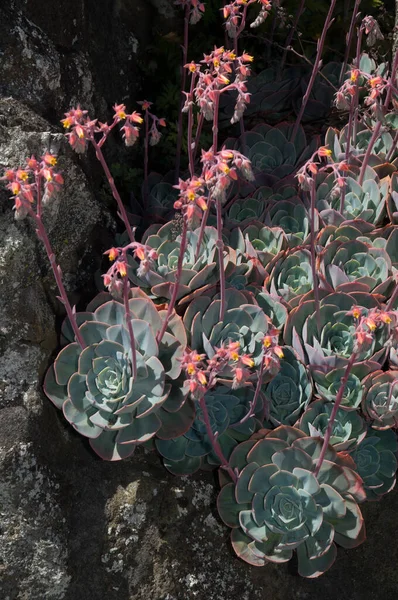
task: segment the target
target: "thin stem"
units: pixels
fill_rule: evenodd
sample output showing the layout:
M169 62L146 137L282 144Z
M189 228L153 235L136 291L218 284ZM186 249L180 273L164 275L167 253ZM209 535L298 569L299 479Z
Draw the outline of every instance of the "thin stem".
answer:
M162 327L159 331L156 337L157 342L159 345L161 341L166 330L173 311L175 306L179 289L182 270L183 268L183 261L186 248L187 241L188 221L186 215L184 215L182 232L181 235L180 251L178 256L177 269L171 297L165 319L164 319Z
M136 348L135 339L131 321L132 319L129 304L129 294L130 290L127 275L123 279L123 297L125 312L125 319L127 327L129 333L131 349L132 375L132 380L134 383L137 373L137 369Z
M222 213L221 200L218 198L216 202L217 228L218 238L216 243L218 251L219 266L220 286L220 321L222 322L225 314L226 296L225 269L224 271L224 245L222 237Z
M341 385L335 400L328 424L328 426L324 438L323 444L316 468L314 472L314 476L318 476L327 450L332 433L333 429L333 425L339 408L342 401L344 392L348 379L349 375L357 357L357 352L354 352L349 360L343 377L341 381Z
M143 201L144 211L146 214L148 203L148 167L149 159L148 155L149 151L149 119L148 108L145 111L145 128L144 151L144 196Z
M34 212L30 205L28 208L30 214L34 220L37 228L36 232L38 237L44 245L55 279L60 295L60 299L65 307L69 321L73 330L76 340L83 350L86 346L84 340L77 324L75 313L71 306L64 287L62 279L62 271L60 266L56 262L56 258L52 248L43 223L40 216Z
M382 125L382 121L378 121L375 127L371 138L368 145L361 167L360 174L358 182L360 186L362 186L364 179L370 156L375 143L379 136Z
M286 61L287 55L289 49L298 24L300 18L303 12L305 5L305 0L301 0L300 6L297 11L291 28L288 36L285 43L285 47L284 51L280 65L279 71L279 75L278 79L280 79L282 74L283 69Z
M202 220L200 227L199 235L196 249L195 254L195 263L198 259L201 251L201 246L203 241L204 233L208 218L210 207L209 208L210 201L208 204L208 209L204 212Z
M191 102L193 96L196 80L196 75L197 74L193 73L191 78L190 93L190 103L188 111L188 127L187 142L188 150L189 168L191 179L194 175L194 157L193 134L193 102Z
M186 86L186 79L187 75L186 70L184 67L187 63L189 37L189 25L190 5L188 4L185 9L184 22L184 40L182 48L183 56L181 70L181 93L177 131L177 144L176 153L175 176L176 183L178 181L180 169L183 132L183 115L182 110L184 103L184 93Z
M320 67L322 54L325 42L327 32L332 22L332 16L337 0L331 0L330 7L324 25L322 33L317 45L317 53L311 76L307 89L303 98L300 110L295 123L292 135L291 142L294 142L306 107L318 72Z
M195 161L196 159L197 151L199 147L199 143L202 131L204 121L204 117L202 113L199 113L198 122L195 138L194 147L193 160Z
M39 173L35 175L36 191L36 196L37 200L36 207L37 216L41 219L42 211L42 206L41 185L41 181L42 177Z
M397 131L394 137L391 148L386 156L386 162L390 162L391 158L393 155L398 143L398 131Z
M353 109L353 128L352 143L355 148L356 142L358 123L358 118L359 92L359 86L358 82L359 76L355 83L355 93L353 101L354 108ZM355 66L359 71L360 64L361 52L361 48L364 28L361 26L358 31L356 54Z
M351 19L349 31L346 37L346 47L344 59L340 75L339 85L341 86L342 84L347 67L352 40L356 21L358 14L359 7L361 0L355 0L352 17Z
M205 399L203 394L199 399L199 404L202 412L207 434L212 447L221 464L221 468L225 469L228 473L232 479L235 484L237 480L236 475L233 470L230 466L226 458L223 453L220 445L218 441L218 433L213 433Z
M120 196L118 192L113 178L108 167L101 149L94 138L94 136L89 138L93 145L96 152L96 156L100 163L104 171L111 189L113 196L117 203L120 214L126 228L130 241L133 242L135 241L134 235L130 224L128 218L127 214Z
M319 279L316 270L316 262L315 239L315 211L316 193L315 180L313 180L312 183L310 195L311 196L310 215L311 226L310 239L311 266L314 289L315 311L316 315L316 319L318 334L320 334L321 330L320 304L319 291Z

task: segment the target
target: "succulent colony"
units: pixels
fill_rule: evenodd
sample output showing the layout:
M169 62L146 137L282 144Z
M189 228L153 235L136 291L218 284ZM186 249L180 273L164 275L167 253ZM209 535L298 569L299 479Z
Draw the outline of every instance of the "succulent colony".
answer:
M221 518L230 529L235 554L252 565L289 561L296 551L300 575L315 578L333 565L338 545L349 549L363 542L366 532L359 505L367 499L379 499L394 487L397 467L398 383L398 266L397 59L378 67L366 54L356 56L352 65L328 66L317 79L317 61L300 105L292 74L284 70L273 93L268 94L272 73L265 71L252 80L251 115L256 114L256 100L274 112L284 112L289 100L297 107L296 123L258 124L246 132L243 116L251 97L245 82L250 78L251 55L236 51L251 3L262 5L253 25L261 24L273 8L268 0L225 3L224 16L235 50L216 48L199 63L185 61L184 91L188 75L191 86L181 110L188 115L188 172L178 179L148 174L148 146L158 142L165 122L149 112L151 103L141 102L144 116L116 104L111 125L97 122L78 106L67 113L63 121L71 147L81 153L92 143L107 176L126 230L121 243L106 252L112 264L103 278L105 289L80 313L70 306L42 219L43 209L64 183L52 155L28 159L26 167L6 171L4 179L14 198L16 219L31 218L47 251L67 314L62 330L62 348L46 375L43 391L103 460L121 460L131 455L139 444L157 451L169 472L178 475L219 468L221 490L217 502ZM145 157L142 208L158 217L138 242L101 150L110 132L120 124L127 146L136 143L143 121ZM299 121L320 106L323 115L331 98L324 92L326 78L337 84L336 107L349 113L343 130L328 128L323 147L318 137L309 138ZM241 125L241 135L220 145L218 134L219 115ZM367 17L358 23L358 35L373 41L380 35L374 19ZM204 120L213 121L213 145L197 154ZM206 10L198 0L179 0L194 24ZM317 48L321 54L335 0ZM351 34L358 18L354 10ZM175 219L166 217L174 209Z

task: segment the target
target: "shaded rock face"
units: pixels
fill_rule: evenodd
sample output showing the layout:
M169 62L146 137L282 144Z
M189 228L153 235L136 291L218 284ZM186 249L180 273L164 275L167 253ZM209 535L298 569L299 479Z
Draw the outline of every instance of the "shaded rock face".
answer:
M161 27L162 20L170 19L174 16L173 2L169 0L63 0L44 3L40 0L12 0L0 3L0 96L11 96L21 100L50 121L58 121L62 112L70 106L79 102L94 114L103 115L115 101L126 102L135 97L137 86L137 60L139 51L143 52L153 27Z
M376 600L395 597L398 586L396 530L398 521L397 493L393 492L380 503L364 505L369 540L356 550L340 551L335 566L319 580L307 581L296 577L293 564L255 569L236 559L229 544L229 532L216 515L216 480L210 472L188 478L175 478L166 472L155 456L139 450L132 458L117 464L103 462L91 452L86 441L72 430L40 390L43 374L58 346L56 329L62 312L46 257L29 221L14 222L8 191L0 188L0 600L235 600L347 600ZM45 117L58 120L63 109L76 101L103 112L116 99L124 100L133 93L137 52L144 43L155 18L173 18L172 2L165 0L128 0L122 1L66 0L43 5L42 0L14 0L0 5L0 94L7 97L0 99L0 168L20 165L27 156L49 150L59 150L59 166L65 177L65 188L44 215L49 235L62 269L71 302L78 302L82 291L94 293L93 274L100 265L101 253L111 244L115 223L94 193L82 169L83 162L70 152L62 136L54 132Z

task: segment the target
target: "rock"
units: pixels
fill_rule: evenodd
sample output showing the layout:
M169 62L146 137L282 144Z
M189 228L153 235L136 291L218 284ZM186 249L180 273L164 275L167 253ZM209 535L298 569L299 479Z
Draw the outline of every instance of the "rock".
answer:
M58 122L63 111L79 102L94 114L103 117L106 112L116 101L123 102L135 97L139 75L137 66L138 52L144 50L149 41L152 28L161 26L160 20L170 19L174 16L173 0L123 0L87 0L78 3L74 0L60 0L55 3L47 3L44 9L42 0L12 0L0 6L0 95L13 97L20 100L51 121Z

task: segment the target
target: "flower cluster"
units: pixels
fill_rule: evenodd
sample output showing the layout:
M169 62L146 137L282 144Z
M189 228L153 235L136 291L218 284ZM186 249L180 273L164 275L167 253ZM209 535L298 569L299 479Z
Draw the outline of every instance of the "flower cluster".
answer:
M203 3L198 0L175 0L175 4L184 8L189 8L189 18L192 25L197 23L202 17L205 11L205 7L204 3Z
M215 349L215 355L209 360L205 354L201 354L187 349L181 362L182 367L187 376L190 392L198 397L202 396L210 389L216 385L218 381L218 377L225 369L228 366L233 374L232 389L236 389L244 384L248 379L251 373L249 369L255 366L250 354L240 354L240 342L230 342Z
M397 319L394 311L375 309L371 309L365 314L363 309L359 306L354 305L347 315L348 316L353 316L357 323L354 335L356 342L358 351L361 351L367 347L372 343L377 328L382 327L389 326L391 334L390 344L394 344L394 338L398 339L397 332Z
M136 242L132 242L124 247L113 247L104 253L113 263L105 275L103 275L104 284L112 295L117 298L121 297L123 289L123 278L127 276L128 266L127 257L131 250L135 259L140 259L140 265L137 271L138 276L142 277L150 270L158 256L156 251L147 245Z
M146 100L138 102L141 106L143 111L145 112L145 116L151 119L151 125L148 129L149 143L152 146L157 145L160 140L162 134L159 131L157 127L159 124L162 128L166 126L166 122L164 118L159 118L149 111L149 109L153 103Z
M127 114L125 104L115 104L113 122L109 125L106 123L101 123L96 119L92 120L89 118L87 110L83 110L78 106L65 113L65 119L61 120L63 127L69 131L66 133L70 146L78 153L84 153L87 147L88 141L94 140L94 133L102 133L103 137L99 144L102 145L109 133L119 122L124 121L124 125L121 129L124 135L126 146L133 146L139 135L139 130L136 124L141 124L143 120L139 113L135 112Z
M229 36L233 38L239 36L245 25L248 6L256 2L261 4L261 8L260 13L250 27L256 27L265 21L271 8L271 2L268 0L233 0L233 1L225 5L223 9L223 16L226 21L225 24Z
M195 100L206 120L212 120L218 103L219 95L224 92L234 90L238 92L234 115L231 122L236 123L242 116L246 106L251 99L245 84L247 77L251 74L247 63L253 62L253 57L245 52L239 57L232 51L220 47L213 50L209 55L205 55L200 65L193 62L185 65L194 78L199 78L193 93ZM188 98L182 111L187 112L193 100L190 94L186 94ZM201 70L201 64L205 65L204 71ZM234 77L233 82L230 77Z
M25 168L11 169L6 170L3 177L1 179L6 182L6 188L10 190L14 201L15 219L20 220L24 219L33 209L33 204L37 201L36 209L40 215L42 205L46 205L64 182L62 175L54 170L57 160L53 154L47 153L42 156L41 161L36 160L34 156L26 159L26 164ZM44 193L42 196L42 184L44 184Z
M253 181L254 177L251 166L251 161L238 151L223 148L220 152L214 152L213 148L207 151L202 151L201 161L203 166L202 175L209 193L211 197L224 203L226 199L226 193L232 182L238 180L238 170L246 180Z
M174 203L174 208L181 211L187 218L189 222L192 222L195 217L200 218L204 211L208 210L207 200L205 194L205 182L203 178L195 176L185 181L179 178L179 183L173 187L179 190L179 197Z

